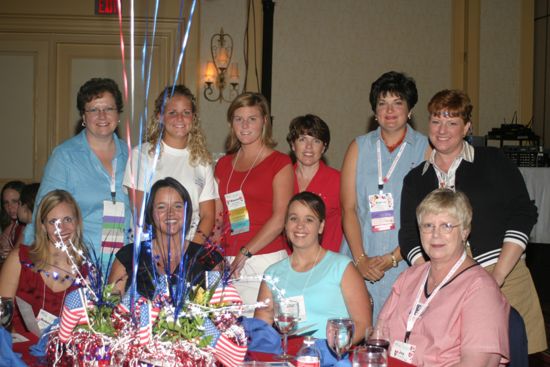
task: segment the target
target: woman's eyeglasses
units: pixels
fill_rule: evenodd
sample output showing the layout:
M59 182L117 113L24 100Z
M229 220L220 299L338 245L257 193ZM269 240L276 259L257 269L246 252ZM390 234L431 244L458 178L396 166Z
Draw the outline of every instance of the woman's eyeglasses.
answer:
M453 230L455 228L461 226L458 224L454 225L451 223L443 223L438 226L432 223L422 223L419 227L422 233L427 234L433 234L438 227L439 233L450 234Z
M99 108L93 107L94 108L86 109L85 112L93 116L98 116L103 113L104 114L109 115L113 115L117 113L118 111L116 108L112 107L103 108Z

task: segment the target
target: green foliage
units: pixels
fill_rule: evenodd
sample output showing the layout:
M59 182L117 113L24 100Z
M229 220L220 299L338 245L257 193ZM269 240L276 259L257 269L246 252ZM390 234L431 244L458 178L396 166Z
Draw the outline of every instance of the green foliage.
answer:
M113 292L114 284L106 285L103 291L103 301L101 306L95 306L88 310L88 317L90 322L90 326L84 325L77 326L77 329L83 329L89 331L92 329L95 331L111 337L115 337L116 330L112 322L111 316L115 307L120 303L121 295L117 292Z

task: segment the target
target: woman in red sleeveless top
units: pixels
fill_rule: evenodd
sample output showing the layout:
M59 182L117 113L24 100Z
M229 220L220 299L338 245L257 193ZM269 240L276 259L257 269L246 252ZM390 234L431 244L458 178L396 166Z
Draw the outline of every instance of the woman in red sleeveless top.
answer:
M39 206L36 217L36 242L30 246L21 245L10 253L0 273L0 297L19 298L31 305L35 316L58 317L61 311L65 295L77 287L84 275L82 269L84 246L82 242L82 220L80 211L73 197L67 192L63 190L53 190L45 196ZM25 328L18 307L14 307L13 330L17 332L24 332Z

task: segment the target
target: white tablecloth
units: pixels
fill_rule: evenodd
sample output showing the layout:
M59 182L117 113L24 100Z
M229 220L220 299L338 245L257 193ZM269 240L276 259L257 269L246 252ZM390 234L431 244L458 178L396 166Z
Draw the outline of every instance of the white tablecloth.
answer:
M541 167L543 168L520 167L519 169L523 176L531 199L534 200L538 210L538 220L530 235L530 242L550 244L550 168Z

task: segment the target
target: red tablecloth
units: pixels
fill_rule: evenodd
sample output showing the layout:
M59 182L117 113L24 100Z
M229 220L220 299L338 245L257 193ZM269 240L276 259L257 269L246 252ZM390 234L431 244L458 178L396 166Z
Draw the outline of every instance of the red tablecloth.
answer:
M297 354L303 343L303 337L298 336L294 337L289 337L288 342L288 353L295 356ZM275 361L275 354L262 353L258 352L248 352L247 359L257 361L268 362ZM406 363L390 357L388 357L388 367L414 367L413 365ZM290 361L290 362L294 364L294 361Z
M44 361L31 355L29 351L30 347L38 342L38 338L30 332L26 332L24 333L19 333L25 336L29 340L25 342L17 343L13 344L13 351L17 353L21 353L23 361L29 366L35 366L46 365Z

